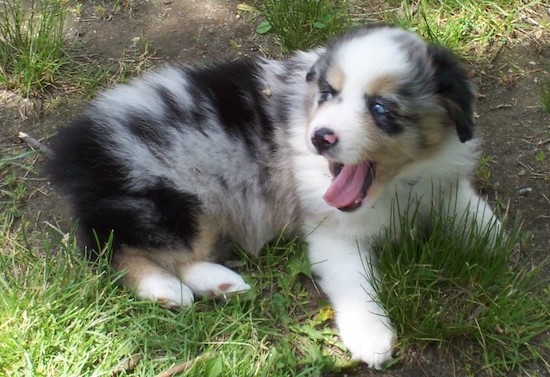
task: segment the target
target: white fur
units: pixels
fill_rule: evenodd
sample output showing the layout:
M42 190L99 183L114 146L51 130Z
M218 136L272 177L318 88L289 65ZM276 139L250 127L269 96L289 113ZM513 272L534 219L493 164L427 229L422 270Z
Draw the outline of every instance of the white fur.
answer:
M183 284L175 276L168 274L152 273L142 278L139 283L135 291L138 298L145 300L149 300L157 302L163 307L172 309L191 305L194 298L191 289Z
M250 289L241 276L233 271L221 265L208 262L198 262L181 268L181 274L182 280L196 295L203 296L223 296L227 294L246 291Z
M308 236L309 249L309 256L314 274L319 276L319 284L330 299L336 314L336 321L343 342L350 351L353 358L359 359L367 363L372 367L379 369L390 359L396 337L395 331L386 316L384 310L376 301L376 292L369 282L375 273L371 264L371 256L366 246L353 237L343 237L334 233L333 228L322 226Z

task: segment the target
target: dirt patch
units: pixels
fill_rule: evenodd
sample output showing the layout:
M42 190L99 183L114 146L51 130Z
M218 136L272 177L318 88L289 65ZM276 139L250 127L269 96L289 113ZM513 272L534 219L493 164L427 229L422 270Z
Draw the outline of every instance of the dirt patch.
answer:
M506 48L480 78L480 92L482 96L478 104L480 130L484 140L483 155L490 157L490 165L492 188L491 196L496 205L501 207L510 202L509 213L513 219L519 213L524 223L524 228L534 236L530 247L526 252L536 261L546 258L550 249L550 116L542 107L539 95L539 86L542 81L550 79L550 45L525 41L512 48Z
M162 61L204 62L210 60L232 59L258 51L270 40L253 33L253 25L247 21L254 17L252 13L238 12L236 1L207 1L184 1L134 2L132 9L123 9L113 13L106 9L99 11L97 7L87 7L77 16L71 16L69 33L72 40L86 56L102 60L119 60L124 58L125 51L139 47L139 44L151 44L157 58Z
M477 110L479 129L484 141L482 155L489 159L488 168L491 176L481 182L494 205L501 213L509 206L508 213L512 219L520 214L525 228L534 238L519 254L522 263L539 262L548 256L550 246L550 117L540 106L538 85L543 80L550 79L550 45L532 41L526 41L502 52L491 66L475 68L480 97ZM133 8L114 11L89 2L77 14L70 17L69 37L77 59L91 61L114 70L127 58L140 59L146 45L149 61L154 65L169 61L200 62L235 58L266 52L278 56L281 50L271 38L257 35L254 31L253 15L237 12L237 1L190 1L132 2ZM3 105L0 109L0 150L9 151L21 147L16 132L23 130L38 138L47 138L83 108L85 101L80 94L59 94L45 100L37 99L29 101L6 92L0 94ZM376 373L377 376L440 376L463 375L452 355L442 355L435 348L421 353L410 350L406 363L397 365L387 373ZM30 181L30 193L27 198L25 214L36 226L35 232L48 228L43 223L66 218L59 199L50 190L45 180ZM346 374L361 376L372 374L366 367L359 367Z

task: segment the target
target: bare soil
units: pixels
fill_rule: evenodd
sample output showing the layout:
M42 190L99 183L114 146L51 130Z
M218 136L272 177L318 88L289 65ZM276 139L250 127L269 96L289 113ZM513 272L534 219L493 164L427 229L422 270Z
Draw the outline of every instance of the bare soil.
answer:
M521 215L525 229L534 235L526 256L538 261L549 256L550 246L550 117L541 106L539 85L542 81L550 79L550 45L538 43L531 40L525 40L521 43L503 50L491 66L484 69L479 77L479 88L481 96L478 105L480 131L483 137L483 155L490 158L491 183L490 194L494 201L510 205L508 212L511 218ZM537 161L537 155L545 155L544 159Z
M540 39L527 37L520 42L507 46L491 64L471 67L479 89L478 116L479 132L484 140L482 156L489 161L487 173L479 181L480 189L488 195L495 208L503 215L505 211L511 220L521 217L525 228L532 236L532 240L520 249L516 263L525 264L538 263L549 256L550 242L550 115L543 110L539 98L539 82L550 79L550 44ZM79 14L70 16L68 34L75 59L105 67L115 73L121 66L133 68L133 72L168 61L201 62L237 58L244 55L265 54L278 57L282 52L273 37L256 35L254 29L258 22L253 14L236 11L239 1L192 0L188 1L147 1L122 2L123 8L116 11L104 5L109 2L85 2ZM51 96L30 100L20 99L15 93L0 92L0 151L10 150L20 143L16 133L22 130L40 139L46 139L84 108L85 100L80 92L59 89ZM404 363L400 363L385 373L373 372L363 366L347 371L347 376L446 376L463 375L463 368L453 355L443 354L434 348L422 352L410 351ZM54 222L65 217L61 202L51 190L45 180L32 180L30 192L24 205L24 216L36 226L28 232L39 232L46 229L45 221ZM36 169L42 164L39 157Z

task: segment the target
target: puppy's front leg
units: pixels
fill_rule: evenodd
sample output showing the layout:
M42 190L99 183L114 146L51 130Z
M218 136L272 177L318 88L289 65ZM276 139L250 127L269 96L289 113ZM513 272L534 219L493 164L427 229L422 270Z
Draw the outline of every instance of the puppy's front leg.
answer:
M360 359L376 369L382 368L383 364L390 360L393 346L396 340L395 331L386 315L384 310L376 301L376 293L369 281L374 269L369 265L371 257L369 250L350 239L335 239L334 234L325 229L319 229L308 237L310 263L321 287L329 298L335 311L336 321L342 341L351 353L353 358ZM321 233L328 234L325 237Z

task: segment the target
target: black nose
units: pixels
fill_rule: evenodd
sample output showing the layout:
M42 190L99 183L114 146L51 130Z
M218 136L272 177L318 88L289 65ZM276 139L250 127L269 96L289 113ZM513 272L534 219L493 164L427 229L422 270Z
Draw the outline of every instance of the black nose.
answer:
M338 143L338 139L334 132L330 129L326 128L319 128L314 131L311 139L313 144L316 148L319 153L321 153L329 149Z

